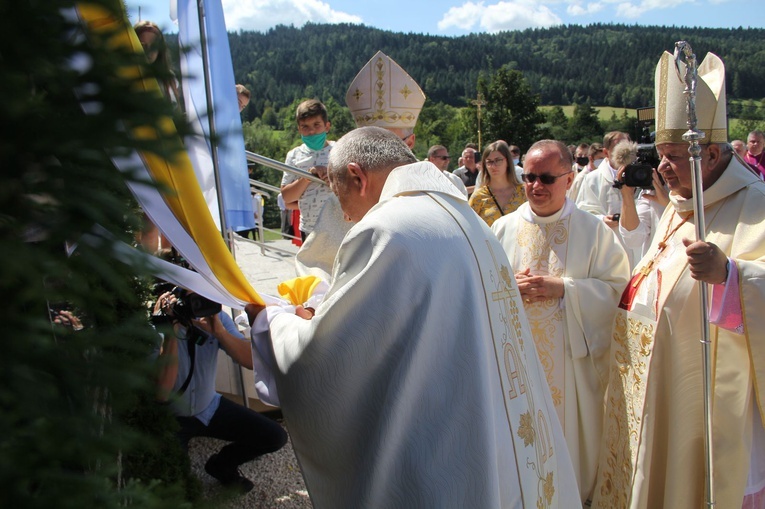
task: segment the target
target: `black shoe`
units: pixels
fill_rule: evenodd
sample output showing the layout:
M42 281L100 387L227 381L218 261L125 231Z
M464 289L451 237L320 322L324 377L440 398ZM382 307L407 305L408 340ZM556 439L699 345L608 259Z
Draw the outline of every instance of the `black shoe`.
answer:
M217 480L224 486L234 488L239 492L246 493L250 491L254 488L254 484L248 479L241 474L237 467L221 463L218 453L209 458L204 467L206 472L211 476Z

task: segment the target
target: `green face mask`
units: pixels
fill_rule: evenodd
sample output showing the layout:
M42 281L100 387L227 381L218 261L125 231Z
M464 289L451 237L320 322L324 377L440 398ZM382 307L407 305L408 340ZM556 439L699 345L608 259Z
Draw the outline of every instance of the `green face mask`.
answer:
M322 133L308 136L301 136L303 142L310 150L315 151L319 151L325 146L327 134L326 131Z

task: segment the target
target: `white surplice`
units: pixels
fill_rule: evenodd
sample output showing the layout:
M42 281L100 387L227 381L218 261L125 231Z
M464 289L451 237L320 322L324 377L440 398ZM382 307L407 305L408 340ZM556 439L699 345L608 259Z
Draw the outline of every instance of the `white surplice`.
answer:
M389 174L379 202L347 234L335 260L332 285L311 321L276 308L266 308L270 329L272 348L264 357L272 365L282 408L313 504L318 508L454 508L577 507L580 503L575 476L545 378L538 360L510 264L496 238L447 178L429 162L401 166Z
M506 252L516 273L529 268L532 275L546 275L563 278L564 298L538 302L524 303L541 363L545 371L557 412L563 426L570 454L578 477L580 493L584 502L594 487L601 436L605 389L607 385L610 333L619 298L629 279L630 271L626 253L608 226L591 214L578 209L568 198L563 208L549 217L536 216L527 202L513 213L495 222L492 228Z

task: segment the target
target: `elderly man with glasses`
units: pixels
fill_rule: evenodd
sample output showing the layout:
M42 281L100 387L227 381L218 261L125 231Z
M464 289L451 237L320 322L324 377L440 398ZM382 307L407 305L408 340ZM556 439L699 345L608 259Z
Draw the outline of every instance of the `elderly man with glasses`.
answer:
M527 201L514 212L497 220L492 226L513 267L539 356L545 371L577 475L582 502L588 499L594 487L602 428L603 402L607 379L610 333L619 297L629 278L629 265L626 253L607 225L592 214L578 209L566 194L574 179L572 155L567 147L558 141L543 140L534 144L527 153L522 176Z

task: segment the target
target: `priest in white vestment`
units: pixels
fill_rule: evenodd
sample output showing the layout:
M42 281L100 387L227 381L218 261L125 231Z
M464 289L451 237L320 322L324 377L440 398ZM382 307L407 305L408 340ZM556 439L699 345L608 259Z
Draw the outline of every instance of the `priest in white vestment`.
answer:
M334 265L332 285L315 310L309 308L247 307L253 321L254 356L273 369L278 396L311 499L316 508L579 508L580 500L573 468L532 338L511 268L498 241L449 180L430 162L419 162L396 135L379 127L364 127L347 134L333 147L328 176L344 212L355 222L342 243Z
M709 284L712 385L712 426L715 508L763 507L765 499L765 433L762 422L765 385L765 183L735 158L727 141L727 129L724 66L718 56L709 53L699 67L696 92L697 129L705 134L700 156L706 231L706 242L696 241L688 144L681 139L688 129L684 88L685 65L665 51L656 69L656 145L660 160L658 168L670 191L670 204L664 212L651 245L621 300L614 325L604 439L592 507L697 509L705 506L707 481L704 428L705 417L702 376L700 282Z
M565 196L574 178L570 150L558 141L544 140L533 144L526 155L523 178L527 201L517 211L496 221L492 228L506 252L515 273L536 346L564 432L578 481L583 503L588 499L594 486L601 438L604 399L608 376L608 364L611 328L620 296L629 279L630 270L626 253L608 226L591 214L580 210ZM544 183L539 179L554 178L552 183Z

